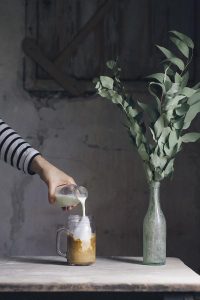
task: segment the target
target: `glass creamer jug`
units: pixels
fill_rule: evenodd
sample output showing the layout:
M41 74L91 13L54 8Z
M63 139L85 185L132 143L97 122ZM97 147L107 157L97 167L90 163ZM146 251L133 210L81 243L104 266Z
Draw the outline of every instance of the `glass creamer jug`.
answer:
M55 203L60 207L75 206L79 203L81 203L83 211L83 216L85 216L85 200L86 200L88 196L88 192L86 188L85 187L72 184L70 185L62 185L57 187L55 193Z
M65 227L61 228L57 231L57 236L56 240L57 250L58 255L62 256L66 258L69 265L89 265L95 263L96 257L96 235L93 217L89 216L70 215L68 218L67 223ZM63 236L62 239L65 239L67 243L67 250L63 253L60 249L61 235Z

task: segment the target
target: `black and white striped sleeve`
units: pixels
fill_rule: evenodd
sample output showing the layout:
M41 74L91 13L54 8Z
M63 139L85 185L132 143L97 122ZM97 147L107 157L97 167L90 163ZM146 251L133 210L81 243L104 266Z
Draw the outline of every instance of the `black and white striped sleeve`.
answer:
M32 161L34 157L40 154L37 150L34 149L24 140L11 128L1 119L0 120L0 158L6 162L19 169L20 170L24 171L24 173L33 175L35 173L31 171L30 166Z

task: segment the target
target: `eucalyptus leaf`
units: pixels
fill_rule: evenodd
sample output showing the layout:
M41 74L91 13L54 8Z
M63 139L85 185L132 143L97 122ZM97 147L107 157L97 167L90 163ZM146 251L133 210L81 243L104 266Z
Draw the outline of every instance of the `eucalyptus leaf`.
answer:
M178 142L178 138L177 131L175 130L171 130L170 135L169 133L168 146L169 150L170 148L174 148L174 147L177 143Z
M181 92L181 94L186 95L184 96L190 97L197 92L195 91L197 90L188 87L184 87Z
M143 161L148 161L149 160L149 156L147 152L144 144L142 143L141 143L138 149L138 151Z
M146 175L148 182L151 182L153 178L153 174L151 169L149 165L150 164L148 164L144 162L144 167Z
M106 65L107 67L112 70L116 67L117 64L116 61L112 60L108 61L107 60Z
M126 109L127 115L132 118L134 118L138 115L139 111L138 110L133 108L130 106L129 105Z
M157 80L161 83L164 83L165 80L170 81L170 79L168 75L166 74L165 76L165 73L157 73L153 74L145 77L148 78L152 78Z
M154 131L150 126L149 128L151 133L154 141L157 142L157 141Z
M191 142L195 142L200 139L200 133L196 132L190 132L192 133L187 133L182 136L181 137L182 142L187 143Z
M139 101L137 101L139 106L141 107L144 112L146 112L152 121L155 122L157 118L157 111L151 106L149 105L151 104L146 104Z
M113 103L121 104L122 106L122 100L123 102L122 96L117 93L116 91L110 90L108 92L111 100L112 100Z
M171 123L174 116L174 108L170 109L169 109L164 112L166 113L163 113L163 117L165 126L167 126Z
M175 152L176 146L172 147L174 148L168 148L167 144L165 144L163 150L164 154L168 157L172 157L173 155L176 151Z
M170 160L166 166L164 170L164 176L167 177L172 173L173 173L174 169L174 158Z
M105 76L100 76L100 81L102 85L104 88L113 89L113 85L114 81L111 77Z
M168 110L176 108L180 102L180 101L184 99L186 97L183 95L178 95L173 98L169 99L165 106L164 107L165 110Z
M141 128L138 123L133 120L132 120L131 124L130 129L131 134L135 137L136 143L136 144L139 148L140 143L144 140L143 139Z
M192 87L192 88L196 90L200 88L200 82L198 83Z
M112 90L105 88L100 87L98 90L98 93L101 97L106 98L110 100L114 103L117 104L121 104L122 102L122 97L116 92Z
M164 149L164 145L168 142L169 135L171 130L169 127L165 127L165 129L164 127L160 136L157 141L159 147L159 151L160 155L162 153L163 155L164 151L163 153Z
M162 115L160 115L160 116L156 122L155 121L154 128L155 135L158 139L159 138L164 128L164 120Z
M158 83L154 82L150 82L148 88L150 93L155 99L157 103L157 108L160 113L161 111L161 103L160 99L156 93L152 90L152 87L155 86L160 87L162 91L162 94L166 93L165 92L165 88L163 84Z
M164 175L161 169L159 167L155 169L154 174L154 180L156 181L160 181L164 179Z
M187 58L189 57L189 48L183 41L178 38L174 37L170 37L171 41L175 44L181 53Z
M173 123L173 127L176 129L182 129L184 124L184 118L179 118L178 120Z
M180 148L181 140L179 139L177 143L172 147L174 148L170 148L166 147L166 144L164 147L164 152L165 152L167 157L171 158L176 157L174 156L178 153Z
M167 159L169 159L165 156L161 156L161 157L159 156L155 153L154 153L150 155L151 164L156 168L154 169L159 168L161 169L159 170L162 170L166 164L167 163Z
M186 114L184 122L184 126L183 129L187 129L190 125L192 121L200 111L200 102L196 102L195 104L191 105L189 109Z
M165 87L163 83L154 82L150 82L149 84L151 87L154 86L161 89L163 95L165 92Z
M184 63L181 59L174 56L175 57L168 58L163 61L164 62L169 62L175 65L182 71L183 71L185 67Z
M200 92L198 92L194 93L188 100L187 102L190 106L191 105L195 104L200 101Z
M182 76L181 87L182 88L186 87L187 84L189 79L189 72L188 71Z
M139 149L140 146L142 142L142 138L141 134L138 134L135 136L135 140L137 148Z
M157 45L155 46L169 59L173 57L175 57L173 53L171 51L164 47Z
M188 103L183 103L180 107L176 109L176 113L178 116L182 116L185 115L188 110L190 106L191 105L186 104Z
M110 95L107 89L102 89L102 88L98 90L98 93L101 97L110 99Z
M169 31L169 32L174 34L175 35L185 43L188 47L193 49L194 48L194 44L191 38L190 38L184 34L177 31Z
M175 75L175 83L179 83L180 84L182 80L182 78L180 74L176 72Z
M100 83L99 79L95 78L93 81L93 83L95 84L95 88L98 92L99 88L100 90L102 86L101 85L101 81Z
M173 96L179 92L180 88L180 83L176 82L174 83L173 83L170 89L170 90L167 91L167 95Z
M174 76L174 72L170 66L170 64L164 64L164 69L165 73L169 76Z

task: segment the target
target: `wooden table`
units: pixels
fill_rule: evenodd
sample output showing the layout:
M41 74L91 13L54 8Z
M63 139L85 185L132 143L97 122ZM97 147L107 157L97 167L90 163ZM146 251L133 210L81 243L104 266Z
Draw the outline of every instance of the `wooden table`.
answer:
M154 295L153 300L158 296L164 295L162 299L194 299L193 297L200 294L200 276L193 271L183 263L180 259L174 258L167 258L167 263L163 266L147 266L142 264L142 259L135 257L118 257L98 258L96 264L89 266L68 266L64 258L58 257L16 257L0 259L0 299L7 299L6 297L15 295L14 299L19 299L15 296L20 293L29 292L43 294L42 300L46 294L51 293L51 297L59 292L66 297L58 299L68 299L67 295L77 292L89 293L91 296L98 292L98 296L104 293L111 295L109 292L115 293L124 292L123 299L129 294L132 300L134 295L138 295L136 299L146 299L145 297Z

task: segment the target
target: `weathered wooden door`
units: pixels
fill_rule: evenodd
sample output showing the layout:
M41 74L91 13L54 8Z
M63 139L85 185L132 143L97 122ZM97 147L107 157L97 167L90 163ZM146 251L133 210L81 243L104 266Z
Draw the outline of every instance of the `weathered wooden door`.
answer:
M200 44L200 35L197 29L198 15L200 4L197 0L162 0L44 0L26 0L26 36L23 42L23 49L26 54L25 61L24 88L29 91L68 91L71 95L81 94L92 89L92 79L101 73L105 72L105 61L118 56L123 70L122 74L123 80L133 83L143 81L146 75L156 71L160 68L159 62L161 58L153 44L167 44L167 32L171 29L179 30L191 36L195 41L197 48ZM193 79L200 73L199 50L196 49L192 71Z

